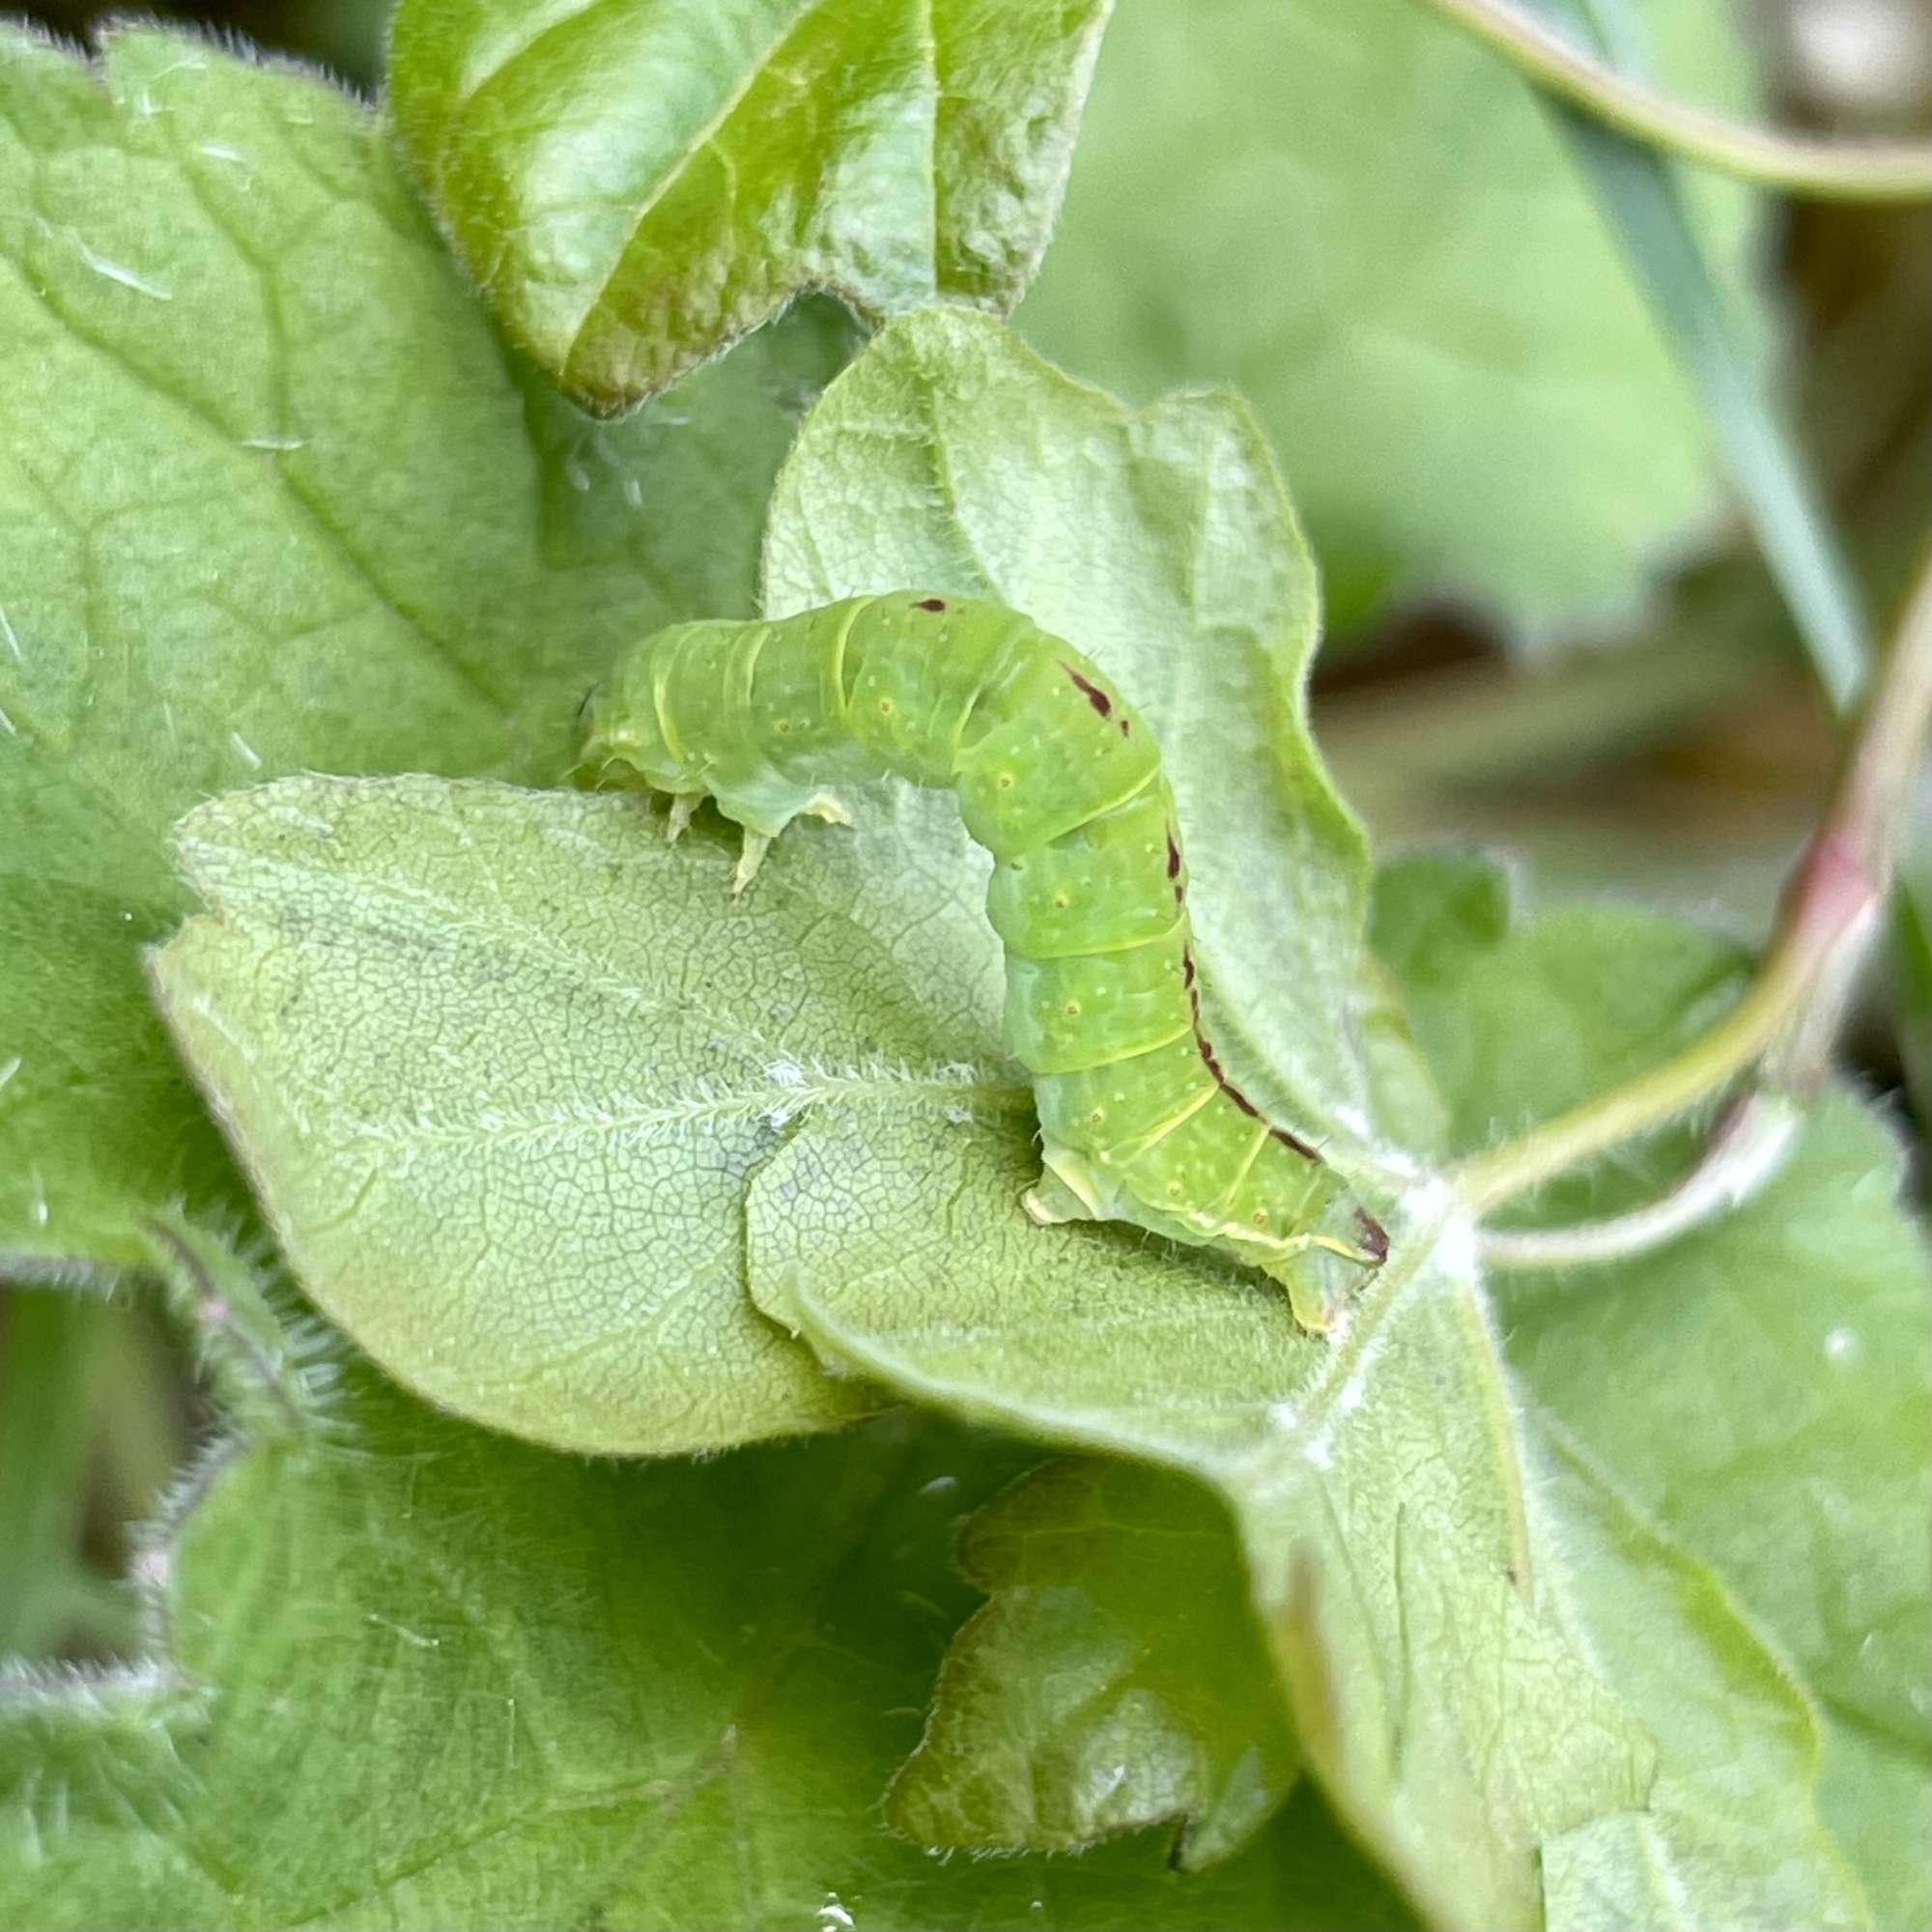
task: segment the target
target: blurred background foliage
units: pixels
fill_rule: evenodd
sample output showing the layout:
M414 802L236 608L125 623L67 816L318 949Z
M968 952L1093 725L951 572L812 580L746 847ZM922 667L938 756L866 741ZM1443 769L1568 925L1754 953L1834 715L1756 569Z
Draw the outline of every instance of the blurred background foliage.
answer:
M1135 399L1184 382L1232 381L1249 393L1274 437L1327 574L1331 623L1315 691L1321 742L1384 852L1443 840L1495 846L1520 860L1540 897L1618 893L1688 912L1755 940L1832 775L1836 732L1776 593L1701 452L1701 432L1539 106L1501 69L1400 0L1360 0L1359 20L1401 41L1397 72L1447 62L1435 114L1395 139L1363 140L1361 97L1348 92L1347 6L1282 8L1267 0L1120 0L1060 233L1020 327L1055 359ZM1698 207L1852 553L1870 611L1885 625L1925 535L1932 493L1932 234L1922 210L1784 202L1704 182ZM146 1516L207 1423L200 1397L156 1314L132 1299L21 1292L0 1296L0 1655L100 1657L133 1649L127 1525ZM1833 133L1914 135L1932 126L1932 11L1920 0L1672 0L1657 11L1659 76L1683 94ZM330 69L359 90L379 91L387 0L204 0L152 9ZM1848 1049L1862 1080L1905 1105L1896 1038L1877 1002ZM1376 356L1407 329L1451 347L1461 372ZM74 40L118 10L44 0L28 12Z

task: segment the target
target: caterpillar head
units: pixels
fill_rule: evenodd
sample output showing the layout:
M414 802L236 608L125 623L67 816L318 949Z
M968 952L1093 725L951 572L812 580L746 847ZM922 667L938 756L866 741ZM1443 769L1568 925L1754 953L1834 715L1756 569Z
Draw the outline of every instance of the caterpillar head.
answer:
M660 788L670 789L679 764L664 735L651 680L651 665L646 654L633 650L618 662L609 678L591 691L581 709L584 733L578 764L579 776L591 784L613 775L612 767L627 768Z

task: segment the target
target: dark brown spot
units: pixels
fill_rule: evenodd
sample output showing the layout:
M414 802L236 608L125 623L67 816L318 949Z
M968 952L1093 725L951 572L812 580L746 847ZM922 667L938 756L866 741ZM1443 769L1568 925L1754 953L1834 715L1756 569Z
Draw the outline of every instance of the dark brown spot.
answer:
M1172 828L1167 828L1166 835L1167 875L1171 880L1178 877L1180 867L1180 854Z
M1183 948L1183 985L1191 988L1194 984L1196 974L1195 964L1192 958L1191 950Z
M1355 1215L1355 1221L1362 1246L1373 1258L1376 1264L1379 1265L1386 1261L1389 1247L1388 1236L1379 1223L1364 1209L1357 1208Z
M1123 716L1119 720L1119 728L1122 737L1130 736L1131 723L1127 717Z
M1251 1118L1260 1118L1259 1111L1249 1099L1238 1090L1232 1085L1224 1082L1223 1090L1239 1110Z
M1287 1129L1272 1124L1269 1129L1273 1137L1312 1163L1320 1166L1325 1164L1321 1155L1316 1149Z
M913 608L931 612L943 612L947 607L945 601L938 597L929 597L916 603Z
M1110 696L1070 666L1063 666L1074 687L1083 694L1099 716L1104 719L1111 715L1113 707Z

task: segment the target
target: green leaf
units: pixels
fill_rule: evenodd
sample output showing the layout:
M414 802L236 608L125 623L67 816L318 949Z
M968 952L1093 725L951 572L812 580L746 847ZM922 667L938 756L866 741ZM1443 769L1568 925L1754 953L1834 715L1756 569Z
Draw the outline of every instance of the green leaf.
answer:
M1683 1927L1862 1927L1873 1923L1862 1893L1819 1818L1817 1792L1820 1744L1814 1709L1711 1573L1644 1520L1575 1448L1547 1429L1538 1501L1560 1520L1563 1551L1575 1580L1577 1609L1590 1650L1650 1725L1662 1747L1660 1775L1644 1810L1599 1820L1544 1847L1546 1907L1551 1926Z
M620 429L600 429L516 373L401 179L368 111L312 78L226 57L202 41L139 29L110 36L97 72L16 28L0 35L0 1262L14 1274L142 1260L134 1217L156 1202L231 1200L240 1189L142 995L136 948L173 925L184 904L162 858L165 828L207 793L297 768L552 775L567 756L573 710L608 657L637 634L680 613L747 611L763 501L798 407L838 363L846 328L827 312L805 314Z
M1519 1133L1543 1119L1580 1104L1675 1053L1734 1004L1747 982L1750 961L1745 948L1713 932L1627 904L1575 905L1514 924L1510 880L1499 863L1483 858L1430 854L1386 867L1378 880L1372 929L1378 952L1403 981L1415 1037L1450 1102L1450 1150L1461 1154ZM1571 1179L1550 1189L1544 1212L1554 1219L1579 1218L1590 1183Z
M1926 1719L1932 1705L1932 1550L1929 1546L1932 1350L1924 1321L1927 1242L1900 1202L1901 1151L1868 1109L1842 1092L1822 1104L1784 1167L1746 1207L1648 1256L1560 1277L1511 1277L1502 1310L1514 1359L1534 1389L1646 1509L1706 1562L1782 1648L1827 1720L1824 1801L1885 1925L1923 1922L1932 1891L1922 1826L1932 1800ZM1377 938L1407 985L1418 1037L1456 1096L1457 1142L1465 1149L1547 1116L1662 1058L1738 991L1744 959L1734 944L1675 922L1613 908L1573 908L1512 923L1501 874L1482 863L1431 860L1391 868L1378 892ZM1534 1218L1554 1223L1618 1212L1662 1190L1690 1154L1689 1138L1676 1133L1548 1191Z
M1331 625L1353 625L1390 596L1448 585L1535 629L1635 599L1648 574L1715 505L1701 420L1555 128L1529 88L1488 52L1409 0L1198 0L1123 7L1103 53L1059 234L1020 325L1040 348L1133 396L1195 379L1230 380L1250 396L1286 464L1328 582ZM1665 3L1646 9L1662 80L1685 94L1734 106L1747 91L1744 61L1723 7ZM1751 232L1742 190L1705 179L1693 194L1702 231L1737 284L1746 278Z
M1109 0L795 1L565 0L534 9L512 0L404 0L394 22L391 71L396 128L421 181L513 339L587 406L611 413L655 393L809 290L831 291L873 320L940 297L1004 312L1031 280L1056 213Z
M806 1122L752 1182L750 1276L762 1306L847 1367L970 1418L1179 1467L1209 1483L1231 1505L1305 1755L1353 1828L1446 1923L1601 1925L1603 1896L1638 1923L1865 1924L1865 1906L1820 1811L1820 1745L1813 1700L1779 1659L1773 1619L1669 1520L1655 1521L1523 1410L1474 1270L1471 1232L1421 1186L1392 1232L1391 1260L1339 1350L1298 1338L1265 1284L1199 1257L1151 1249L1106 1228L1029 1229L1009 1208L1033 1151L1019 1130L989 1119L935 1124L899 1117L889 1122ZM1444 1068L1462 1080L1455 1114L1483 1122L1501 1105L1544 1111L1617 1070L1603 1036L1612 1022L1656 1052L1736 985L1737 952L1635 915L1600 916L1592 1026L1534 975L1504 976L1492 1003L1456 995L1488 1017ZM1382 929L1413 987L1424 1041L1446 980L1494 943L1507 908L1494 874L1440 866L1441 902L1385 901ZM1597 1388L1652 1439L1660 1433L1644 1382L1604 1377L1614 1350L1579 1353ZM908 1242L906 1203L927 1201L931 1226ZM1525 1040L1506 1050L1512 1012Z
M188 822L183 857L214 912L162 953L156 979L179 1037L227 1120L298 1274L324 1307L396 1375L463 1414L570 1446L668 1452L721 1445L844 1419L871 1398L826 1379L743 1299L739 1188L803 1108L943 1115L991 1098L1031 1127L1025 1085L1000 1040L999 952L980 907L986 861L968 847L952 800L885 785L859 803L857 835L800 828L783 840L757 891L734 907L699 852L666 852L634 806L416 785L286 788L207 806ZM1382 989L1362 975L1363 846L1308 747L1299 691L1314 628L1307 562L1277 483L1244 416L1220 399L1169 404L1140 420L1044 369L991 322L928 311L888 329L814 412L777 497L767 580L772 603L819 601L861 585L797 587L783 561L805 545L830 567L855 538L836 475L870 452L849 427L880 384L915 385L906 408L964 398L950 442L1004 490L971 517L971 538L993 557L1035 539L1046 515L1082 515L1078 569L1016 571L990 586L1087 613L1080 641L1145 667L1125 679L1176 741L1184 836L1233 851L1226 818L1241 812L1294 892L1234 896L1199 915L1253 984L1297 963L1306 998L1228 1049L1268 1053L1354 1129L1367 1124L1368 1061L1336 1048L1359 1011L1381 1063L1401 1048ZM887 580L932 582L922 547L949 533L926 518L895 519L904 541L867 553ZM1018 409L1060 412L1061 452L971 446ZM916 486L883 467L865 485L874 515ZM1184 673L1177 640L1197 636L1212 672ZM1225 754L1230 735L1264 762L1244 781ZM911 1200L904 1236L920 1237L923 1206Z
M1305 1753L1350 1825L1440 1920L1485 1926L1535 1922L1541 1908L1536 1858L1545 1840L1644 1804L1655 1769L1650 1740L1578 1653L1548 1599L1528 1580L1562 1565L1542 1520L1530 1512L1514 1406L1467 1263L1468 1233L1415 1214L1394 1228L1391 1260L1339 1350L1299 1335L1278 1293L1254 1274L1097 1226L1032 1229L1013 1206L1034 1155L1023 1129L989 1121L933 1123L897 1117L868 1123L808 1121L753 1179L749 1205L750 1277L762 1304L835 1359L928 1403L1056 1441L1160 1462L1205 1480L1232 1506L1249 1567L1255 1602L1287 1682ZM924 1203L925 1226L909 1240L903 1204Z
M1075 1859L946 1862L888 1833L875 1807L893 1762L910 1746L942 1644L969 1603L946 1557L957 1518L1014 1473L1020 1451L904 1415L840 1436L696 1463L591 1464L452 1423L352 1367L321 1423L274 1445L228 1451L207 1466L142 1567L174 1649L136 1673L0 1678L0 1919L91 1932L250 1925L555 1928L966 1928L1398 1927L1409 1919L1307 1792L1253 1850L1208 1876L1178 1875L1146 1836Z
M995 322L932 309L888 327L829 389L805 425L776 487L764 554L766 610L780 615L852 594L914 584L1009 602L1107 667L1149 721L1159 744L1199 891L1190 896L1214 1038L1264 1112L1321 1124L1356 1145L1372 1140L1370 1057L1401 1060L1401 1037L1374 1017L1383 1003L1361 956L1369 862L1362 830L1333 790L1308 729L1304 689L1321 621L1314 568L1273 463L1245 406L1224 394L1172 396L1137 412L1045 365ZM976 870L955 887L978 903L984 876ZM951 801L932 802L935 823L952 824Z
M975 1516L959 1549L963 1575L991 1598L956 1635L941 1673L924 1739L893 1785L887 1817L914 1841L999 1851L1070 1851L1123 1831L1170 1821L1179 1824L1174 1859L1183 1868L1204 1868L1240 1848L1280 1805L1296 1774L1295 1747L1282 1720L1247 1594L1239 1551L1224 1511L1195 1482L1126 1462L1066 1459L1038 1468Z
M315 1301L396 1376L440 1404L499 1428L583 1450L676 1454L836 1424L876 1404L876 1393L831 1378L753 1309L742 1291L742 1186L798 1117L990 1107L1031 1122L1029 1091L1000 1045L995 984L971 957L950 964L947 923L868 888L890 867L890 822L864 837L790 839L746 897L731 898L721 842L704 837L671 849L642 800L408 778L387 781L293 780L211 801L186 818L177 840L184 874L208 906L154 957L154 981L172 1027L226 1124L293 1267Z

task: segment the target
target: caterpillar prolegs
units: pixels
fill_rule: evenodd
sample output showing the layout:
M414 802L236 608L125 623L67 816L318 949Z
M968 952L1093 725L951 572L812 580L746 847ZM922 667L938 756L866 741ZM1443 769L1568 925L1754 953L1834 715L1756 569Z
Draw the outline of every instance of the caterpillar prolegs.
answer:
M1206 1034L1175 807L1151 732L1102 672L1069 645L1001 606L907 592L846 601L781 621L677 624L635 645L594 701L585 757L592 769L624 764L672 798L672 837L706 794L746 833L734 890L747 885L771 840L798 814L844 818L828 787L888 776L956 791L966 831L994 857L986 910L1006 952L1008 1042L1034 1077L1044 1172L1026 1204L1037 1220L1117 1219L1184 1243L1213 1247L1282 1281L1304 1327L1331 1326L1347 1281L1386 1258L1387 1237L1307 1140L1264 1117L1226 1074Z

